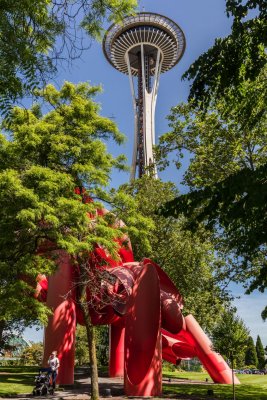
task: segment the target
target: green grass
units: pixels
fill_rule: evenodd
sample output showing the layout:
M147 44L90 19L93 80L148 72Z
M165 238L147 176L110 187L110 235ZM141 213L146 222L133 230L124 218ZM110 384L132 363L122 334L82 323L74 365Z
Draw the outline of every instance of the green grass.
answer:
M204 399L209 399L228 400L232 399L232 385L222 385L212 384L210 378L206 373L190 372L170 372L164 371L163 391L165 396L171 395L180 396L184 398L199 400ZM34 377L38 372L38 367L0 367L0 396L11 396L16 394L31 393L34 386ZM267 400L267 375L237 375L243 385L236 385L236 400ZM207 389L212 389L214 393L213 398L207 395ZM176 379L166 385L166 378ZM191 383L191 381L200 381L204 384ZM179 379L185 381L189 383L179 383ZM210 384L206 384L205 379L209 379Z
M167 384L163 383L163 391L165 395L175 395L188 396L188 398L197 399L207 399L212 398L206 394L209 389L213 390L213 399L228 400L232 399L232 385L205 384L190 384L189 382L192 380L205 382L206 378L208 378L210 383L212 381L206 373L188 372L164 372L164 377L167 378L180 379L188 381L188 383L180 383L176 381L173 381ZM242 385L235 385L236 393L236 400L267 400L267 375L237 375Z
M28 366L26 367L0 367L0 396L14 395L17 394L28 393L28 394L32 392L34 385L34 377L38 372L38 367L32 367Z
M163 376L167 378L173 378L186 380L190 381L191 380L196 380L205 381L207 377L211 382L211 379L207 373L203 372L199 372L177 371L173 372L167 371L163 368Z

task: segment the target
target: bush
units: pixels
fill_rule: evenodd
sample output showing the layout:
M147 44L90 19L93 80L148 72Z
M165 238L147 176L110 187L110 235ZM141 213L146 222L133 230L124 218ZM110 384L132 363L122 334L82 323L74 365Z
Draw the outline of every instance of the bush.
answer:
M21 355L20 360L21 365L41 365L43 357L43 344L41 343L33 343L30 347L26 347L23 351Z
M2 367L19 366L21 365L21 363L20 359L0 359L0 366Z

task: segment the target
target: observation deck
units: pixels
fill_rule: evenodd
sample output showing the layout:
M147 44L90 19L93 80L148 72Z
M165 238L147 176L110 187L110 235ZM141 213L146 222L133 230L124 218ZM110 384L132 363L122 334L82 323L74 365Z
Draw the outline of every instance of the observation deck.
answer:
M150 52L156 49L160 49L162 56L162 60L161 73L166 72L177 64L183 55L186 43L184 34L181 28L175 22L168 18L159 14L143 12L133 16L126 17L123 21L123 25L113 24L108 30L103 41L103 49L105 56L112 66L123 73L128 74L128 70L126 58L126 53L129 52L130 62L133 76L138 76L138 59L137 54L141 44L144 44L146 52ZM151 75L155 75L155 67L151 69Z

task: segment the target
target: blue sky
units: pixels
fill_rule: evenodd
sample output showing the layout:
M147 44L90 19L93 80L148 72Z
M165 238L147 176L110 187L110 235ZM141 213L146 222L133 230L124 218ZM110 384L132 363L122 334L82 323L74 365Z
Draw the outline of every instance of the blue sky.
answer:
M181 80L181 76L195 59L212 45L216 37L224 37L230 33L231 21L225 15L225 0L143 0L138 3L141 10L159 13L169 17L179 24L185 33L187 45L185 53L181 61L175 68L161 76L156 113L156 134L157 138L168 130L168 125L166 119L171 107L182 101L186 101L189 90L189 83ZM102 115L114 118L119 128L127 137L126 143L120 147L109 144L109 150L115 155L122 153L126 154L130 164L131 160L133 137L133 119L132 102L128 77L115 70L106 60L103 54L101 43L94 42L89 49L84 52L81 59L74 61L72 65L61 70L55 82L59 86L66 80L76 83L83 81L88 81L93 85L103 85L103 93L96 99L101 103ZM264 294L255 293L249 296L243 296L235 301L240 316L249 328L254 339L259 334L265 346L267 345L267 332L266 325L261 321L260 313L266 303L266 298ZM182 192L186 189L180 185L183 170L179 171L172 167L159 176L164 180L170 180L176 183ZM129 173L117 172L112 175L112 186L116 187L129 180ZM41 340L41 332L27 329L24 336L31 340ZM242 295L243 289L238 286L233 286L235 294ZM189 160L185 159L184 169Z

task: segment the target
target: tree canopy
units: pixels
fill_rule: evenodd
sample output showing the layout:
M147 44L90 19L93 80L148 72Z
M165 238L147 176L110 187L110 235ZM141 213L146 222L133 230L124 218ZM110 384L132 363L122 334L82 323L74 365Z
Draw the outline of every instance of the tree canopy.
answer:
M132 14L137 4L136 0L73 0L39 0L35 1L23 0L17 2L5 0L1 1L0 14L0 79L1 83L0 90L0 111L4 116L8 114L16 101L24 96L33 95L36 88L41 87L56 73L59 63L65 59L69 61L80 56L83 49L87 46L83 37L83 32L88 33L87 42L90 42L90 37L99 37L103 29L103 24L105 19L118 22L126 15Z
M131 184L122 186L119 190L131 195L134 199L141 214L153 220L148 236L130 234L136 260L146 257L150 257L166 271L182 295L185 303L184 314L193 313L201 325L209 333L229 301L228 293L218 286L216 271L219 265L223 265L226 261L217 254L206 230L202 226L193 233L188 230L184 231L185 219L181 217L177 220L171 217L166 218L158 215L157 210L166 200L174 198L179 193L173 183L152 179L148 176L144 176ZM145 241L149 242L150 248Z
M259 369L263 369L265 366L265 357L263 345L261 339L259 335L258 334L256 341L256 350L258 362L258 365L257 365Z
M232 32L228 37L216 39L215 44L205 53L200 56L190 67L184 75L185 78L193 80L189 98L193 100L196 105L199 104L205 108L210 104L219 99L234 95L238 101L240 94L242 98L242 90L240 90L240 83L256 80L262 69L266 65L267 25L267 6L265 0L226 0L226 12L228 17L233 17Z
M244 362L244 356L247 345L249 332L248 328L245 326L244 321L237 316L235 314L232 310L227 310L221 315L221 319L214 329L212 335L212 339L215 350L219 352L228 359L240 365Z
M253 338L250 336L249 335L247 342L247 347L245 355L245 364L248 366L252 366L256 367L258 363L257 353L256 350Z
M40 366L42 362L43 356L43 343L39 342L41 343L33 343L29 346L25 347L20 355L20 361L22 365L29 365Z
M118 240L125 232L126 228L117 223L115 214L98 212L104 206L99 200L109 201L113 205L125 209L131 217L131 224L136 236L140 233L145 239L149 224L144 216L138 217L138 211L132 199L124 195L109 194L108 186L112 168L124 168L125 156L112 157L107 151L105 141L112 139L119 144L124 138L113 121L100 115L99 106L93 99L100 89L83 82L77 85L66 82L59 91L53 85L49 85L38 93L42 107L49 111L43 114L39 104L34 105L31 109L14 108L8 120L3 123L4 130L0 140L0 248L0 321L4 326L16 318L22 320L26 325L36 321L46 324L47 318L51 311L45 305L34 298L36 280L39 274L49 276L56 270L59 250L63 250L71 257L73 268L79 267L80 272L75 283L77 290L76 302L80 305L85 321L91 364L92 398L99 399L98 390L94 329L91 323L88 307L87 289L94 287L94 293L101 292L101 280L105 271L98 269L90 270L89 257L97 244L107 250L113 257L117 258ZM107 272L104 279L109 277Z
M0 245L1 249L0 260L0 288L1 319L9 319L23 316L30 321L38 319L45 323L46 311L43 305L32 298L37 273L50 274L56 269L56 260L36 251L44 241L52 241L58 248L66 250L70 255L91 251L97 241L114 252L116 247L113 239L119 231L109 226L104 217L97 218L97 224L92 224L88 213L95 215L99 202L82 203L81 196L75 193L75 187L85 186L92 197L102 196L109 181L109 173L114 166L122 167L123 157L113 158L107 151L103 139L111 137L119 144L123 139L114 122L99 115L99 106L93 99L99 88L91 87L87 84L74 85L66 82L60 90L56 90L52 85L48 85L42 95L50 111L43 115L38 104L28 110L17 108L13 110L7 134L1 134L0 155ZM24 292L23 297L17 295Z
M190 189L189 193L175 198L162 207L161 213L166 216L176 216L183 214L187 219L187 228L196 230L199 224L204 224L208 230L213 229L217 238L236 264L236 274L228 274L228 278L249 279L250 283L250 290L257 289L263 291L266 286L266 241L267 211L266 160L267 152L266 129L266 112L262 113L257 122L250 125L250 121L254 118L254 113L247 117L238 114L239 104L233 100L232 105L225 101L220 100L208 113L200 110L190 103L178 105L172 109L172 113L169 117L171 131L160 138L160 143L157 152L163 158L162 165L168 164L167 156L171 151L175 154L177 168L181 165L185 152L189 152L191 159L183 181ZM251 92L260 87L266 87L266 83L260 79L247 86ZM257 101L260 109L265 104L265 100L259 96ZM249 98L244 91L243 103L247 103Z
M188 220L187 228L194 230L201 223L209 230L213 229L217 245L230 255L231 265L235 265L235 273L232 268L225 270L225 277L244 282L248 285L247 292L257 289L263 292L266 287L267 190L266 181L267 138L266 133L267 88L266 81L266 34L266 2L258 1L227 1L227 12L234 17L232 31L228 38L218 39L214 46L194 63L186 74L188 78L194 79L188 104L181 104L173 108L169 119L171 131L160 138L160 143L156 151L162 168L169 164L169 153L174 152L176 165L179 169L185 156L190 159L189 165L184 175L183 183L189 187L189 192L174 199L161 208L161 215L178 217L182 213ZM262 313L262 317L266 319L267 307ZM253 14L248 12L254 9Z

